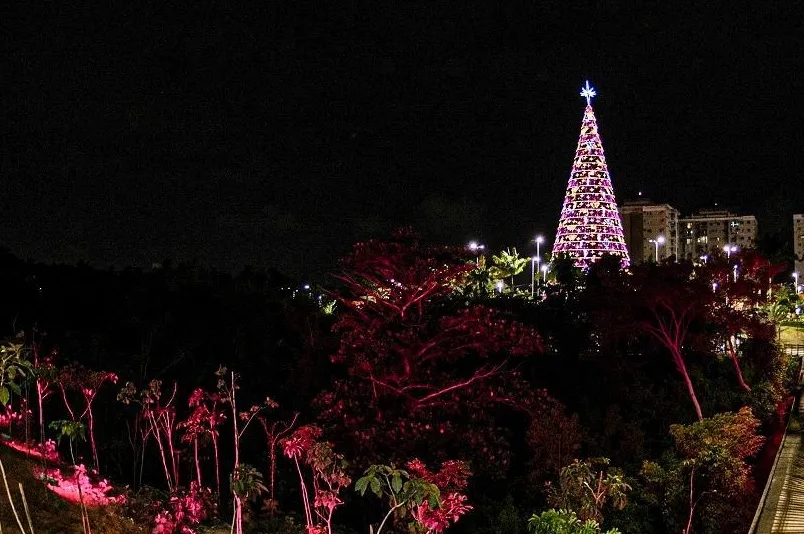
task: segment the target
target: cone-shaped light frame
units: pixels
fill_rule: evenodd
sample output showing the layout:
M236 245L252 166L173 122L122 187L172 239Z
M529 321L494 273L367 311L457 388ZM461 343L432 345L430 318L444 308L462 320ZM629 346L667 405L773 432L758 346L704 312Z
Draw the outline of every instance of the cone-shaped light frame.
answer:
M580 135L561 213L557 234L552 251L554 255L567 254L577 266L585 269L605 254L620 256L623 267L629 265L629 256L624 240L622 226L593 108L588 102L585 110ZM589 102L590 96L582 93Z

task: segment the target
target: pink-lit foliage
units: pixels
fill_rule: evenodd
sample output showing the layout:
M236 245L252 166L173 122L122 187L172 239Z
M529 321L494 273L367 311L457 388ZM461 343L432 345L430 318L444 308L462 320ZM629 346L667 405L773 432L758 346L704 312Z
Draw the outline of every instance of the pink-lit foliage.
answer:
M162 382L158 380L152 380L145 389L138 392L136 386L131 382L127 382L125 386L118 394L117 399L125 404L136 403L140 405L140 416L145 424L145 428L141 435L144 447L152 436L157 444L168 489L172 493L178 488L179 480L178 454L175 447L176 427L176 412L174 404L177 388L175 382L171 393L165 401L162 390Z
M218 407L224 402L221 393L210 393L198 387L191 394L188 400L188 405L191 411L186 420L178 423L177 427L183 430L181 442L193 445L193 454L196 482L202 486L202 472L199 457L199 447L208 442L212 443L215 461L216 488L220 493L219 436L219 428L226 418L225 412Z
M543 350L541 339L534 329L516 321L500 311L459 298L468 274L476 267L474 261L467 261L463 250L426 246L411 232L399 231L388 242L372 241L357 244L343 263L342 285L336 296L344 310L334 328L340 335L340 348L331 360L349 373L349 379L338 380L316 399L321 421L347 439L345 445L358 463L372 463L381 459L399 463L417 454L416 443L446 444L439 451L453 458L476 453L478 470L498 474L506 470L508 458L493 452L510 450L495 418L504 410L530 411L530 395L522 398L518 393L530 389L516 368L528 357Z
M93 405L95 399L101 387L108 382L116 385L119 377L114 373L103 371L97 371L75 364L71 364L61 369L58 376L58 384L66 407L73 421L86 420L89 439L95 469L99 469L99 461L95 436ZM79 392L83 402L83 409L76 419L76 414L69 400L68 391Z
M411 514L420 527L420 532L433 533L440 533L473 508L467 502L467 497L463 492L467 485L471 472L464 462L450 460L443 463L440 470L432 472L418 458L407 463L408 469L413 476L420 478L438 487L441 493L440 506L436 506L427 499L411 508Z
M40 436L39 435L40 442L44 443L46 439L45 429L44 402L54 391L52 387L58 376L58 371L54 363L57 355L57 350L51 351L47 356L41 357L39 344L34 343L32 347L34 369L35 383L38 405L38 420Z
M215 515L217 505L210 489L202 486L197 481L192 481L188 490L175 492L170 498L165 509L161 510L155 517L152 534L195 534L193 527Z
M93 477L87 471L86 467L82 464L65 468L73 472L65 473L62 468L34 468L33 472L36 477L46 482L46 487L55 494L71 502L79 504L82 500L85 507L99 507L111 504L124 502L125 498L123 495L115 495L115 489L107 480Z
M367 490L387 502L389 509L375 531L372 525L371 531L380 534L390 518L394 517L397 521L408 521L406 530L412 533L440 533L458 520L472 508L463 492L471 474L466 463L458 461L445 461L438 472L432 472L418 458L407 462L407 470L398 469L393 466L373 465L369 467L355 485L355 491L364 496Z
M22 424L24 417L19 411L14 410L10 403L2 408L2 412L0 414L0 428L6 429L10 432L12 428L17 427Z
M264 408L275 408L279 405L268 396L262 405L254 405L244 412L239 412L237 407L238 375L232 371L227 371L226 367L220 366L216 373L217 379L217 388L221 395L221 401L228 403L231 411L233 435L234 463L231 478L231 482L234 504L233 533L242 534L243 530L243 501L256 495L265 490L261 476L257 470L246 464L241 464L240 455L240 443L243 435L253 421Z
M278 503L275 496L276 466L277 461L276 454L277 448L280 441L285 435L293 429L300 414L296 412L290 422L276 421L270 421L265 417L261 415L257 417L263 429L266 440L266 445L269 451L269 497L268 506L271 513L278 508Z
M56 446L56 442L50 439L42 443L34 443L32 442L26 443L14 440L3 440L2 443L15 450L31 457L41 459L51 463L60 463L60 458Z
M341 455L334 452L330 443L318 440L322 434L321 428L311 425L299 427L290 437L281 440L281 445L286 456L294 461L298 474L305 515L307 534L332 534L332 517L335 509L343 503L339 494L344 487L348 486L351 480L346 474L346 463ZM307 486L306 477L311 483L311 488ZM302 465L307 468L308 473L306 476Z

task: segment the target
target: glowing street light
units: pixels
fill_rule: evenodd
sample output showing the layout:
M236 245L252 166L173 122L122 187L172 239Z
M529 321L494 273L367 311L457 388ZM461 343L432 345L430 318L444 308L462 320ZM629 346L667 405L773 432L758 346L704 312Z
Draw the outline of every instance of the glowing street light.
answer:
M735 264L733 267L733 273L734 281L736 284L738 273L738 266Z
M545 264L546 265L542 265L541 270L543 274L543 283L547 284L546 283L546 277L547 273L549 270L549 266Z
M704 264L705 265L706 265L709 258L709 256L705 254L701 256L700 255L700 260L702 260Z
M794 290L797 294L798 290L798 287L799 273L797 272L793 272L792 276L794 280Z
M534 296L535 284L535 278L536 272L535 268L536 264L540 262L540 256L533 256L531 259L532 266L531 273L531 298L535 297Z
M713 292L714 294L717 290L718 285L717 282L713 282L712 285Z
M658 252L659 246L664 244L666 240L664 236L663 235L659 235L655 240L652 239L648 242L655 244L655 260L657 264L659 261L659 256Z
M532 259L532 280L531 295L533 298L534 292L534 282L537 269L540 270L541 259L540 252L540 247L543 242L544 244L544 237L541 235L537 235L534 240L536 244L537 249L536 254Z
M497 281L495 285L496 288L500 294L502 294L504 283L501 281Z
M735 245L731 244L728 244L724 245L723 250L727 255L727 259L731 259L730 258L731 253L736 252L739 248Z
M468 249L476 255L476 264L479 265L479 256L485 248L485 245L477 243L476 241L473 241L468 244Z

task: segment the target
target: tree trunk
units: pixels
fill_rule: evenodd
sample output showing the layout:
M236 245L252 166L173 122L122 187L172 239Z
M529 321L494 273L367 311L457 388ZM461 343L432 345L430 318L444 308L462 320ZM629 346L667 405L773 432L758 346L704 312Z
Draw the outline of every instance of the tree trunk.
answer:
M751 390L750 386L745 382L741 370L741 368L734 345L732 341L731 336L727 341L727 346L730 357L733 363L738 380L739 384L743 390L750 392Z
M99 460L98 455L94 432L94 418L91 407L91 403L88 406L88 430L90 441L93 457L93 461L96 471L100 472Z
M702 411L695 392L694 387L689 375L683 358L678 348L673 347L672 350L674 360L679 371L682 375L688 391L688 393L693 404L699 421L703 420Z

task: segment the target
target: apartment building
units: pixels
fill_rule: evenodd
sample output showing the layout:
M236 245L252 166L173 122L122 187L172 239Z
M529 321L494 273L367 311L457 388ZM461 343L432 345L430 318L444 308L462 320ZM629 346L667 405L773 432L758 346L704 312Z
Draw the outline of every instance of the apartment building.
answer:
M737 215L725 210L711 209L713 210L702 210L696 215L679 219L679 257L695 260L703 256L718 253L722 253L725 246L736 247L740 249L754 247L757 236L757 222L754 215Z
M656 204L647 199L640 199L626 202L619 209L622 221L624 237L632 262L661 261L670 257L677 257L679 250L679 211L668 204Z

